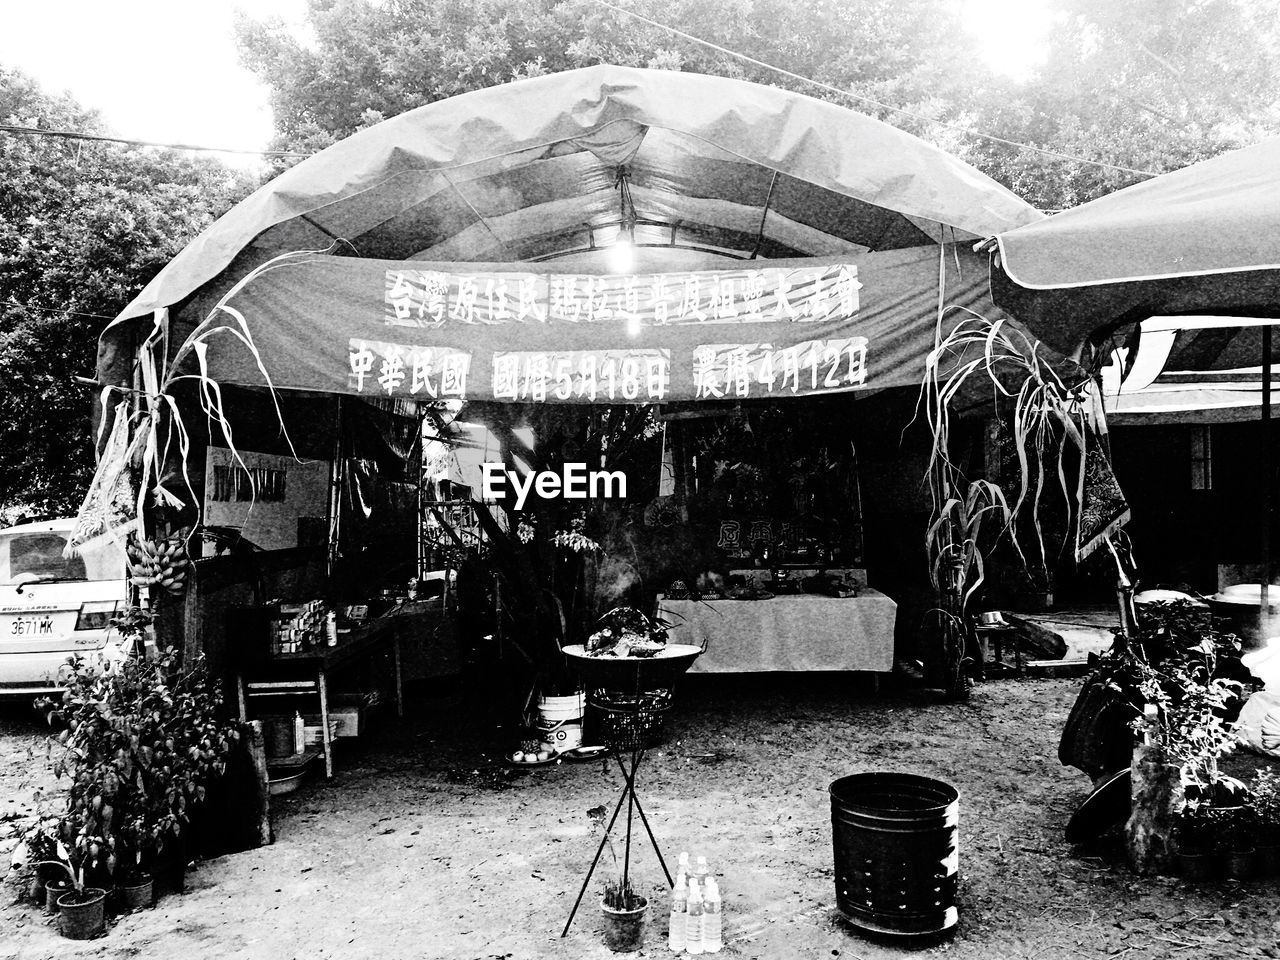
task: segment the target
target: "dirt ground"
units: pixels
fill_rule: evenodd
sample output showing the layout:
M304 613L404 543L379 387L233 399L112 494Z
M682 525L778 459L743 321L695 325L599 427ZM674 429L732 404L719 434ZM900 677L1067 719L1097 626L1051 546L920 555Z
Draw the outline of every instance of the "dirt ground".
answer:
M877 958L942 955L977 960L1277 956L1278 881L1221 882L1195 887L1175 878L1139 879L1126 871L1114 840L1095 849L1072 848L1062 840L1062 826L1090 788L1086 777L1056 761L1057 738L1080 680L999 680L980 685L967 705L944 704L918 691L871 692L864 678L778 676L743 680L692 677L680 688L667 742L647 755L639 788L664 854L703 853L723 882L725 957ZM188 893L116 922L105 939L84 943L68 942L6 886L0 914L0 958L93 957L272 958L455 958L592 960L611 956L601 943L597 879L567 939L559 936L597 842L586 810L615 800L622 778L600 761L509 771L493 738L474 734L454 698L439 691L417 697L410 717L383 725L342 754L335 782L314 781L274 804L275 845L199 864L188 877ZM875 769L914 771L951 782L961 791L960 926L952 940L915 950L867 941L835 918L828 785L840 775ZM41 731L24 713L0 713L0 841L30 816L33 792L49 780L40 753ZM646 844L639 844L631 874L653 898L643 957L665 957L666 896L659 866Z

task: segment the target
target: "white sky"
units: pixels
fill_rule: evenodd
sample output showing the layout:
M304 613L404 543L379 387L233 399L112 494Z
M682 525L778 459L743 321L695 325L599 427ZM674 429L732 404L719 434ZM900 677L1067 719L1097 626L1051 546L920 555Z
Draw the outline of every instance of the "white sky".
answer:
M233 34L233 14L236 7L248 8L258 20L276 14L291 22L302 22L304 0L45 0L0 0L0 63L23 70L52 92L67 90L84 106L97 109L114 134L128 138L244 149L264 149L271 135L271 115L265 89L238 63ZM242 165L258 161L222 154L224 160Z
M294 24L302 23L305 0L0 0L0 63L23 70L51 91L68 90L81 104L98 110L116 135L134 139L247 149L264 149L271 134L271 117L265 91L238 62L231 28L235 7L248 8L257 19L277 15ZM1043 54L1043 38L1048 22L1043 0L964 0L966 18L992 66L1015 77L1025 77ZM258 161L223 153L224 160L244 166Z
M963 11L968 29L977 39L984 58L993 69L1018 79L1025 79L1042 63L1046 53L1045 42L1052 19L1045 0L963 0Z

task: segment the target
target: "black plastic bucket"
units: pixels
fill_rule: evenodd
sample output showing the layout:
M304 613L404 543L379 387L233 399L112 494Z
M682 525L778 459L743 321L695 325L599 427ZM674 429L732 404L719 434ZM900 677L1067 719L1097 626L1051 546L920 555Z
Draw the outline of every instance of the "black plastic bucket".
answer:
M830 785L837 908L850 923L861 930L891 936L920 936L943 933L954 927L958 918L957 906L959 793L945 782L911 774L874 772L842 777Z

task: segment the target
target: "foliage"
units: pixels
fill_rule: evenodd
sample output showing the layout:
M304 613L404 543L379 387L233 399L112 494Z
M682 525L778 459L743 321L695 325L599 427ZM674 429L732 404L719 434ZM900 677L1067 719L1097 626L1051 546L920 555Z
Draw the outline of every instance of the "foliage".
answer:
M929 474L934 513L926 543L936 584L943 560L961 560L966 564L965 598L976 589L968 570L973 566L980 581L980 560L976 534L985 515L994 511L1004 522L996 539L1007 532L1019 559L1028 564L1019 539L1019 528L1025 530L1037 549L1034 562L1047 572L1046 532L1041 518L1045 488L1054 487L1066 504L1068 519L1077 512L1088 429L1087 379L1080 369L1062 373L1041 354L1039 344L1000 320L992 321L972 313L953 326L928 357L917 410L925 418L932 437ZM951 427L957 398L989 390L1007 424L1017 463L1017 493L1011 506L1002 489L986 480L969 483L951 457ZM942 310L938 319L940 328L950 310Z
M1102 657L1097 673L1140 712L1149 703L1158 708L1153 740L1164 750L1169 761L1181 769L1183 782L1201 805L1215 805L1223 792L1238 793L1243 785L1219 772L1219 760L1233 750L1239 739L1229 726L1243 703L1247 673L1239 662L1241 646L1238 637L1214 630L1208 612L1185 600L1150 605L1139 621L1138 633L1122 651Z
M926 534L926 555L931 558L931 582L939 592L952 586L958 594L960 612L966 611L970 599L984 581L984 555L980 545L984 520L990 519L1001 524L996 539L1010 526L1012 515L1000 487L986 480L977 480L969 483L966 489L953 491L940 506ZM954 570L955 584L948 583L948 568Z
M93 373L98 333L156 271L249 187L243 176L213 160L172 152L0 132L0 444L7 453L0 465L0 502L34 516L65 513L77 506L93 470L90 397L72 378ZM107 133L97 116L66 97L47 94L20 72L0 68L0 120L12 124Z
M315 42L302 43L282 21L239 17L236 28L242 61L270 88L279 144L294 149L317 149L373 123L436 100L507 81L601 63L683 70L739 77L814 93L815 89L694 44L586 0L393 0L308 0L307 19ZM633 0L627 9L748 55L865 96L918 108L924 114L954 117L971 101L965 94L979 62L960 41L967 39L956 7L941 0L866 0L842 4L829 0ZM949 86L951 97L936 97Z
M712 0L629 0L627 9L732 50L857 95L853 100L687 41L587 0L393 0L309 0L307 18L313 38L304 44L280 21L237 20L241 60L270 88L280 148L315 151L367 125L435 100L506 81L604 62L742 77L834 101L885 120L957 154L1042 209L1067 208L1143 179L1143 174L1076 163L976 136L974 130L1053 152L1096 159L1140 171L1164 172L1280 131L1280 30L1271 0L1049 0L1047 62L1031 77L1015 81L983 66L976 36L964 27L962 7L939 0ZM909 110L914 116L882 108L882 103Z
M58 827L58 818L50 816L42 816L28 828L23 837L23 843L26 853L27 863L56 862L58 857L57 843Z
M585 534L586 516L577 516L571 522L570 529L557 531L552 538L552 544L560 550L578 554L596 554L602 549L599 544Z
M1211 678L1209 665L1190 667L1179 665L1170 670L1158 671L1144 665L1139 668L1145 675L1139 687L1147 701L1156 705L1158 712L1155 741L1163 749L1168 760L1180 768L1184 782L1210 791L1227 779L1219 771L1218 764L1221 758L1232 751L1239 741L1226 719L1229 710L1241 697L1241 683L1220 677Z
M1259 768L1247 785L1250 807L1254 814L1259 831L1259 842L1267 844L1280 844L1280 775L1270 768Z
M1179 600L1145 605L1138 623L1138 632L1122 652L1107 654L1100 659L1096 673L1140 712L1147 699L1140 685L1154 678L1158 681L1179 675L1202 686L1212 680L1224 680L1243 685L1251 676L1240 662L1242 644L1236 635L1217 630L1208 611L1190 601ZM1167 695L1174 696L1182 684L1171 680L1165 686Z
M221 699L201 667L187 673L181 669L177 651L170 647L151 660L135 656L118 663L75 657L69 661L64 691L59 700L44 699L36 705L47 712L50 723L64 727L57 737L54 774L69 781L55 835L80 884L86 872L113 874L120 865L129 873L143 868L187 829L192 811L204 802L209 785L225 771L227 758L239 736L235 726L221 718Z
M1049 38L1048 59L1036 79L1011 100L993 107L992 132L1008 135L1069 154L1088 156L1155 173L1175 169L1280 131L1280 26L1271 0L1053 0L1058 16ZM1036 205L1050 209L1071 206L1140 180L1141 175L1070 164L1029 155L1009 156L1003 150L979 145L977 153L991 157L997 168L978 163Z

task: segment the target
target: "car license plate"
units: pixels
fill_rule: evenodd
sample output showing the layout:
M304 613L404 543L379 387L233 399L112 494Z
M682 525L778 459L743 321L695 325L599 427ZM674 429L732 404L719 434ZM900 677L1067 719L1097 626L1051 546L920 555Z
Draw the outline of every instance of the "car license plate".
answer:
M8 633L11 636L34 637L53 636L53 619L51 615L25 617L19 616L10 618Z

